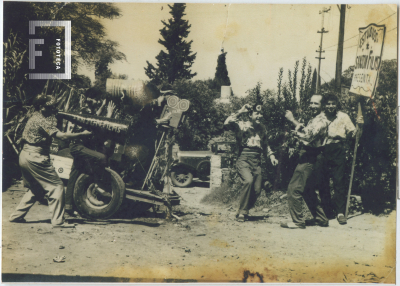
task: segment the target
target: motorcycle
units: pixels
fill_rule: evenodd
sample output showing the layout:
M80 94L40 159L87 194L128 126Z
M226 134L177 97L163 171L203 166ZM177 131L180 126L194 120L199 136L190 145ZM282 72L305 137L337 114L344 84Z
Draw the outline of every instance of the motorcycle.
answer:
M183 100L175 96L164 107L160 118L164 118L167 114L170 118L168 125L162 125L159 135L155 141L155 152L151 162L148 166L142 166L142 157L146 155L146 146L132 145L130 139L135 136L130 123L126 121L90 115L86 115L64 112L59 112L58 117L85 127L101 137L103 142L107 139L112 139L115 144L114 152L109 159L109 165L106 169L101 185L96 185L93 176L89 174L81 173L75 183L73 195L73 201L80 215L84 217L95 219L105 219L110 217L118 211L126 198L134 202L130 206L134 212L141 212L155 206L165 206L169 214L172 206L180 204L180 196L170 189L170 169L172 162L172 130L178 128L185 121L185 113L188 109L190 103L186 100L185 104L181 104L181 109L177 108L175 103ZM73 161L68 149L58 150L53 146L53 151L50 157L57 172L62 179L68 180Z

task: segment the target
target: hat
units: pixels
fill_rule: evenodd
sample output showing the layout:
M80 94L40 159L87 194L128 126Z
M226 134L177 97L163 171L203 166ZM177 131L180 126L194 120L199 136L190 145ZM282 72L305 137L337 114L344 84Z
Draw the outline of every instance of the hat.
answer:
M36 109L38 109L44 106L52 106L56 104L56 98L51 95L39 94L33 101L33 107L34 105Z
M252 106L247 109L250 111L256 112L254 111L261 112L262 110L262 105L258 104L252 104L254 105L250 105Z
M253 105L255 106L253 107L255 111L261 112L262 108L262 105L258 104L255 104L257 105Z

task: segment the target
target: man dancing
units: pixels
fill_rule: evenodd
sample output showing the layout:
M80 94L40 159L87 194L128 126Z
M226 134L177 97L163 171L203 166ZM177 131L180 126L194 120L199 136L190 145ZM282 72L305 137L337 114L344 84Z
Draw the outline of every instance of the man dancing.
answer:
M238 172L243 182L239 207L236 217L237 221L244 222L248 217L249 211L254 205L261 192L262 177L261 174L261 153L264 152L265 158L269 157L273 166L276 166L278 162L270 148L267 141L267 134L265 126L261 124L260 119L262 117L261 113L262 105L256 105L252 106L246 103L238 112L232 114L225 120L224 125L235 132L238 150L238 159L236 164ZM239 120L238 117L243 114L247 115L246 121Z
M293 229L300 228L305 229L306 225L302 212L302 198L303 198L315 220L316 224L320 226L327 227L329 222L319 202L315 189L316 178L310 177L315 175L314 169L317 158L321 151L321 147L325 139L329 122L324 113L321 113L324 102L322 95L313 95L310 100L310 108L314 117L309 121L305 128L302 124L296 121L291 111L286 111L285 117L296 126L295 135L303 144L300 154L299 161L288 187L287 194L290 214L293 222L281 223L281 227Z
M321 171L323 175L321 182L320 194L322 205L326 212L331 204L331 197L329 185L330 178L329 175L329 169L331 172L333 181L334 195L334 206L339 224L346 224L348 219L344 216L346 205L347 195L344 177L345 171L345 164L346 160L344 143L346 139L354 138L358 131L347 114L338 110L339 101L337 97L334 93L328 93L325 95L326 99L325 114L328 120L331 121L328 128L328 135L325 141L324 150L322 154Z

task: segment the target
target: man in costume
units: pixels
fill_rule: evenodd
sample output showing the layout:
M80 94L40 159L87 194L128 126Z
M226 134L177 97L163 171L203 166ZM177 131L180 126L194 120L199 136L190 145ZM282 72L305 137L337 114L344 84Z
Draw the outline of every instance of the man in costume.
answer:
M262 177L261 174L261 155L263 151L265 158L270 158L272 165L276 166L278 162L268 144L266 128L260 121L262 117L261 113L262 105L252 105L246 104L237 112L232 114L225 120L224 125L229 129L235 132L237 144L237 153L238 157L236 165L240 177L241 177L243 184L240 191L241 195L239 207L236 217L237 221L243 222L248 219L249 211L254 205L261 192ZM240 116L245 117L244 121L239 119Z

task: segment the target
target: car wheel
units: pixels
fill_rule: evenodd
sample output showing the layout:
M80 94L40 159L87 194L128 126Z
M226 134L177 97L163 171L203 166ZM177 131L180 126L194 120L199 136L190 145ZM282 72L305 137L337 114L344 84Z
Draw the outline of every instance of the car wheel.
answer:
M197 168L197 173L200 180L204 181L208 181L210 180L211 164L209 161L204 161L200 163Z
M192 183L193 179L193 175L190 171L182 169L180 169L171 172L171 179L174 185L180 187L186 187L190 185Z

